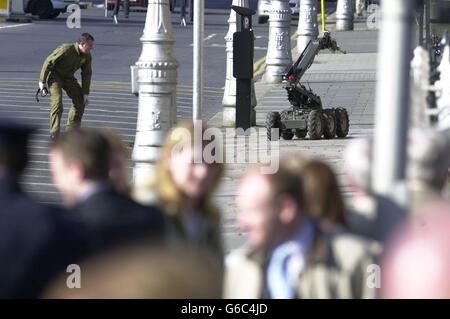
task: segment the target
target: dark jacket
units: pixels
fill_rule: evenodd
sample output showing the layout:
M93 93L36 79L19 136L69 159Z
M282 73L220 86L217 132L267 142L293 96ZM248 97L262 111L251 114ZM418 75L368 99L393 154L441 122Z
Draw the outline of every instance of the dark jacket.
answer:
M165 235L166 226L162 212L155 207L147 207L139 204L127 196L119 193L110 186L107 187L91 195L86 199L81 201L73 208L72 213L81 222L85 224L89 233L90 246L93 252L99 252L116 246L143 239L147 240L160 239Z
M177 215L171 215L167 214L168 234L169 240L176 244L186 245L188 247L195 247L205 253L205 255L209 257L210 261L222 271L223 271L224 250L222 240L222 234L220 222L220 219L200 215L198 228L195 239L194 237L189 235L181 217L180 216L184 213L180 213Z
M0 298L37 298L45 286L55 275L66 271L68 265L77 262L86 251L86 245L83 227L70 219L65 211L35 202L22 191L14 177L0 177Z

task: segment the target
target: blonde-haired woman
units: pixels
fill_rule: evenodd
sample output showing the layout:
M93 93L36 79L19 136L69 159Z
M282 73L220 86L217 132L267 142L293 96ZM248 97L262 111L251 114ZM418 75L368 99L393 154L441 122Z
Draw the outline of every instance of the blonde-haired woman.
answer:
M205 130L204 124L195 128L193 122L183 122L172 129L169 133L163 146L161 156L156 165L153 178L145 185L134 189L134 198L144 204L156 204L165 212L169 222L170 236L171 242L193 246L203 250L219 267L223 267L223 250L220 223L220 213L212 203L212 194L217 186L223 171L223 164L214 162L208 164L203 157L204 146L211 141L203 141L202 137ZM200 140L194 142L195 137Z

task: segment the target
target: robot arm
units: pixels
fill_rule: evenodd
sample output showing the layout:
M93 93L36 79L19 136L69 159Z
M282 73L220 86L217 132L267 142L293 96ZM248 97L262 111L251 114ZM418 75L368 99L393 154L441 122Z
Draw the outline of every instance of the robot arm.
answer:
M328 49L333 52L339 51L346 54L346 51L342 50L337 44L336 40L331 37L329 32L325 30L323 37L310 41L296 62L291 66L283 77L283 80L293 83L299 83L300 79L309 68L313 62L315 57L319 52L321 50Z

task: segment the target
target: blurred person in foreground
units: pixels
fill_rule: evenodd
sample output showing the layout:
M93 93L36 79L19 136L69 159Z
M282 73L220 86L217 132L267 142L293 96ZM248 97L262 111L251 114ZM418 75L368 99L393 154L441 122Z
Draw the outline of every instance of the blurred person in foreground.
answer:
M347 145L344 152L344 179L349 188L352 193L352 197L349 202L346 219L349 230L357 234L376 241L383 246L395 232L397 228L407 216L407 212L405 208L400 206L389 198L375 193L372 186L373 146L373 137L365 137L350 140Z
M161 155L154 170L156 174L154 179L147 184L135 189L134 194L136 199L143 204L156 204L164 211L169 221L171 243L193 246L201 249L210 256L212 262L221 268L223 264L223 248L220 224L220 213L212 202L212 195L218 184L223 171L223 163L213 162L208 165L203 157L203 152L206 142L202 140L194 147L194 131L197 130L201 139L206 128L203 124L197 127L191 122L184 122L173 128L169 133L163 146ZM200 160L196 161L196 155Z
M37 203L23 192L18 180L27 165L28 159L27 144L33 128L5 119L0 119L0 126L0 271L0 298L36 298L49 280L56 274L66 269L67 265L77 261L77 257L83 253L84 245L82 238L78 236L82 231L79 225L75 226L67 217L67 213L60 209Z
M409 195L410 210L413 212L421 212L420 208L425 205L447 198L448 200L448 189L450 162L450 140L449 135L442 131L439 131L432 128L412 128L409 133L407 172L407 180Z
M370 228L370 222L374 223L376 216L376 197L372 190L372 176L371 172L372 166L373 137L365 137L350 140L347 144L344 151L344 179L349 188L352 193L352 197L349 203L349 208L350 212L349 221L350 226L354 226L357 232L364 235L369 235L373 232Z
M373 258L365 242L353 235L346 232L337 232L331 233L323 231L318 223L308 213L303 191L301 179L284 166L281 160L279 170L273 174L261 174L260 165L248 171L239 184L237 202L238 208L237 225L248 232L249 244L227 256L224 289L224 298L272 298L276 299L311 298L375 298L376 291L367 285L367 267L373 263Z
M152 239L157 240L163 237L165 230L164 218L160 210L155 207L146 207L137 203L127 196L118 192L111 184L109 180L109 174L112 151L108 140L99 129L88 128L76 128L59 135L50 148L49 157L55 187L62 193L66 207L71 208L71 214L77 218L87 226L91 251L97 252L128 241Z
M326 163L316 160L312 160L305 164L303 168L299 173L303 184L303 190L309 214L319 223L322 230L328 233L340 233L352 231L348 226L347 218L348 214L338 181L332 168ZM365 240L367 245L374 257L378 257L381 253L382 247L376 241L360 238L361 241Z
M323 229L330 232L337 231L342 231L347 227L345 205L338 182L332 169L326 163L315 160L306 164L301 173L301 177L303 184L304 194L309 213L317 220L319 221Z
M440 299L450 299L450 293L450 217L450 202L441 202L422 207L416 214L423 217L419 223L411 219L398 233L396 237L388 247L381 266L381 298L408 299L421 299L425 298Z
M118 192L125 195L130 195L131 190L130 179L131 181L130 173L128 168L130 164L131 153L125 144L120 136L114 130L110 129L102 129L101 132L105 137L108 141L111 147L111 159L109 171L109 181Z
M185 299L216 299L221 297L221 276L217 269L210 264L201 253L190 249L178 249L160 248L137 245L131 245L112 250L84 261L80 263L80 288L74 289L67 289L66 282L68 274L62 274L49 285L43 294L42 298L101 299Z
M281 163L292 175L296 175L300 180L302 185L308 213L319 222L322 229L329 232L341 230L347 226L344 200L337 180L332 169L326 163L312 159L302 154L297 153L286 156L281 159Z

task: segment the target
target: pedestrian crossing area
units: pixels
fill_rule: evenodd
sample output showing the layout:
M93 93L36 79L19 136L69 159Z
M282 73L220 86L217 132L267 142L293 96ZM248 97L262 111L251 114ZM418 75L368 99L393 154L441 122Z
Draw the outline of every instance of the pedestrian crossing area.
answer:
M37 128L36 132L32 136L29 147L30 157L30 162L21 181L24 189L39 201L47 203L61 203L61 197L52 184L48 161L50 96L39 98L39 104L34 97L38 88L37 79L23 78L5 78L0 78L0 116L17 119L23 123L31 124ZM134 142L138 109L138 96L131 93L130 83L114 81L93 81L91 85L90 102L85 111L82 122L82 126L91 127L108 128L113 129L120 134L127 145L132 146ZM192 86L186 85L178 85L176 99L178 120L192 119ZM204 118L208 119L214 115L214 107L221 103L223 96L223 88L206 87L204 89ZM64 129L72 101L64 93L63 98L64 111L61 122L61 128Z

